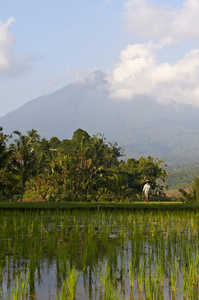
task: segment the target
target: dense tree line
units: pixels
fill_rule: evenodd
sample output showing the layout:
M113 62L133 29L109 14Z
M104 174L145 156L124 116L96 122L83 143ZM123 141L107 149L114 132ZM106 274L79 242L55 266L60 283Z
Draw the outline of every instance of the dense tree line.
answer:
M146 158L142 157L137 160L133 158L127 160L126 162L121 159L124 154L122 148L115 143L111 143L107 142L104 136L100 134L91 137L85 130L79 129L75 131L71 140L67 139L60 141L57 137L53 137L49 140L40 137L36 130L28 130L26 136L15 130L11 136L9 136L3 133L3 128L0 128L0 193L1 199L5 201L14 198L22 200L26 191L34 193L43 197L43 199L66 201L115 201L132 200L136 198L136 194L140 193L146 179L150 180L153 188L157 187L157 181L163 182L166 177L166 173L162 161L155 160L150 156Z

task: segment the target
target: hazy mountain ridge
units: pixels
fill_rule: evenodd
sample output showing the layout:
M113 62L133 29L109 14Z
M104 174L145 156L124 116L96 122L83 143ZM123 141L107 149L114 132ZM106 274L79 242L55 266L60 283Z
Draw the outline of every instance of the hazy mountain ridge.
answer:
M50 139L53 135L61 139L71 138L74 131L79 128L86 130L91 135L96 134L100 132L106 136L108 141L117 141L119 145L123 147L127 156L136 157L150 155L154 157L160 157L168 155L186 156L192 158L199 157L199 110L189 105L176 105L175 103L168 105L163 105L158 103L151 99L140 97L134 100L129 100L113 99L109 97L108 85L102 72L98 71L91 76L80 82L71 83L49 95L45 95L29 102L18 109L0 118L0 125L4 127L4 132L9 134L14 130L18 130L24 133L32 128L36 129L41 136Z

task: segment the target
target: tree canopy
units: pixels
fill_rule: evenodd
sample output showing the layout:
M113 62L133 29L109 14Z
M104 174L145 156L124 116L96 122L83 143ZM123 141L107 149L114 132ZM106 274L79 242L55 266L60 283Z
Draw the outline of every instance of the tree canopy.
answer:
M35 193L45 200L56 201L122 201L126 200L131 201L135 199L135 195L141 191L145 180L149 179L152 183L154 189L160 181L163 182L166 177L163 162L149 157L140 157L140 159L130 158L126 162L120 159L124 154L124 150L115 142L111 143L106 141L103 135L97 134L92 137L85 131L79 128L75 131L71 140L65 139L61 141L56 137L52 137L49 141L44 138L41 139L36 130L30 130L24 135L18 131L13 131L14 142L10 144L8 142L10 137L4 134L2 128L0 128L0 186L1 198L5 201L13 198L22 200L25 192L30 192Z

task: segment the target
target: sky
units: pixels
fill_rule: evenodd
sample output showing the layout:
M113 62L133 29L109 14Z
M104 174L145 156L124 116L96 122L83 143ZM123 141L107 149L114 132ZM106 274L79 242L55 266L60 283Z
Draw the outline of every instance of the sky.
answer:
M33 99L52 92L97 70L103 70L109 83L111 97L118 98L122 101L131 101L140 94L149 97L163 104L171 102L186 103L199 107L199 0L188 0L184 1L176 0L85 0L33 0L0 0L0 116L7 114Z

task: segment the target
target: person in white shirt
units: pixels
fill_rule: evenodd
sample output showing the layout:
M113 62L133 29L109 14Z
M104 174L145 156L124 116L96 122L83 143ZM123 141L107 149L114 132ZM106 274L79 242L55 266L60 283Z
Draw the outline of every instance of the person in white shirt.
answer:
M145 183L144 187L143 188L142 194L146 195L145 196L145 201L143 202L149 202L149 196L151 192L151 187L149 183L150 183L150 180L146 180Z

